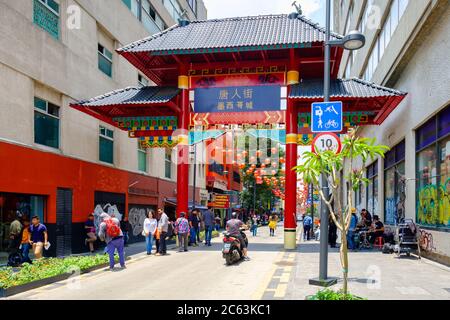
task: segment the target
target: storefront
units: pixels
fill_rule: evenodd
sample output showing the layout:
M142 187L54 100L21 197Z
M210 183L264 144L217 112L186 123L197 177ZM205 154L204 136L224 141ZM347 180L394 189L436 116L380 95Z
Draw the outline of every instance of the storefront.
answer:
M403 140L389 151L386 153L384 163L384 184L385 182L384 203L385 213L384 220L386 224L395 225L405 218L405 201L406 197L405 190L406 186L405 171L405 141Z
M30 220L32 216L38 215L41 221L45 222L46 214L46 196L15 193L0 192L0 253L6 251L8 245L9 229L10 223L16 219L16 213L18 212L22 213L25 219Z
M367 185L367 210L373 215L379 215L378 196L378 159L373 163L367 167L366 172L367 178L369 181Z
M418 224L431 228L444 231L450 231L450 107L449 105L435 116L429 120L416 131L416 155L417 173L416 206L417 214L416 218Z

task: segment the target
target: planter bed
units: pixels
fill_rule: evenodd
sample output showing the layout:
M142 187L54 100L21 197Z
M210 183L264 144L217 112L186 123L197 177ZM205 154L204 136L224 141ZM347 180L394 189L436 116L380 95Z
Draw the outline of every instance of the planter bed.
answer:
M36 280L30 282L12 286L5 288L0 288L0 298L8 297L31 290L48 285L54 283L66 280L72 276L73 276L74 272L71 273L66 271L67 272L56 275ZM80 275L84 274L103 268L108 267L110 263L106 262L96 265L92 266L88 268L80 270ZM130 260L128 256L126 260Z

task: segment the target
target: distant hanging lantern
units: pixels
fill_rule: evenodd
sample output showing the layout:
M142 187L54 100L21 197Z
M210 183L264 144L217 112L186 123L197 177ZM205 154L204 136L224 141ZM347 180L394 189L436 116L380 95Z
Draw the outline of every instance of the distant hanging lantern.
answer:
M270 158L266 158L265 160L265 164L270 165L271 161L271 159Z
M259 157L263 154L262 153L261 150L257 150L256 152L256 156Z
M281 163L285 163L285 161L284 157L280 157L279 162Z
M271 153L273 154L277 153L278 149L274 147L272 148L271 149Z

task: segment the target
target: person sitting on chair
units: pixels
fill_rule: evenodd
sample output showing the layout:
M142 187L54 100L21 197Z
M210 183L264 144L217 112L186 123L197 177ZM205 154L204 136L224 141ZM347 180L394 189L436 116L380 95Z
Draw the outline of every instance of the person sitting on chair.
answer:
M378 216L374 214L373 219L373 224L370 231L369 236L369 240L371 244L374 244L376 239L379 237L383 237L384 231L384 224L380 221Z

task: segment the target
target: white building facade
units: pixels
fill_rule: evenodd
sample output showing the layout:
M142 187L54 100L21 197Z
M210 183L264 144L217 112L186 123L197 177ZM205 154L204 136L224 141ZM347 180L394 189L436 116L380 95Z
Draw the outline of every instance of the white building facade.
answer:
M39 215L48 226L63 224L65 215L69 214L73 229L65 231L68 244L54 249L82 251L82 244L76 233L82 223L97 205L116 205L122 213L166 206L165 199L176 197L176 167L172 150L155 149L146 151L138 148L138 142L128 137L127 133L69 107L70 103L129 86L152 85L149 80L114 51L120 47L159 32L177 23L178 19L199 20L206 19L206 9L202 0L26 0L17 1L0 0L0 139L0 173L4 178L0 186L0 223L1 231L0 252L4 246L9 224L17 211L23 211L28 215ZM205 170L197 170L196 189L197 201L205 190ZM138 237L143 218L137 217L131 222L134 234ZM64 190L68 191L69 197L64 198Z
M367 208L371 214L377 214L386 225L395 225L401 217L413 219L424 231L429 241L424 244L428 256L446 264L450 261L450 76L450 5L447 0L368 0L364 1L346 0L334 0L334 31L344 34L351 30L358 30L366 35L366 46L357 52L345 51L340 68L340 77L346 78L357 77L406 92L408 96L389 116L381 126L370 126L361 128L359 134L363 136L376 137L378 143L389 146L392 150L387 153L385 159L380 158L365 164L357 164L366 168L366 176L370 181L369 185L360 189L354 196L354 204L358 209Z

